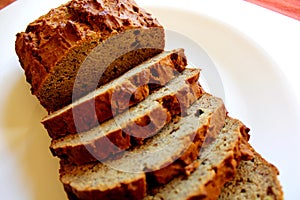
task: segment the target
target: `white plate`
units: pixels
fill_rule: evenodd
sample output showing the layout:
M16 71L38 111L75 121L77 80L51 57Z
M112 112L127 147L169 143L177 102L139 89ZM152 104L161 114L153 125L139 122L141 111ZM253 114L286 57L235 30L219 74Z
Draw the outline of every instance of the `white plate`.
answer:
M238 118L251 128L251 144L269 161L275 164L280 170L280 179L284 189L286 199L299 199L298 184L300 173L297 168L300 163L298 154L300 146L300 128L298 124L300 120L299 95L294 89L291 67L287 65L288 73L281 64L282 60L273 57L280 52L272 49L266 52L270 46L263 42L264 48L260 46L246 35L236 29L245 30L244 26L233 27L225 24L224 19L218 19L218 17L227 15L225 11L214 15L210 3L200 3L196 5L185 6L181 9L173 3L171 8L164 5L148 7L168 29L177 32L169 32L167 48L184 47L189 60L193 64L203 68L202 76L207 84L207 89L214 94L223 98L231 116ZM52 157L48 149L50 140L40 123L41 118L47 114L41 107L35 97L30 94L30 88L25 80L23 72L14 53L14 41L16 33L25 29L25 25L54 6L58 5L61 1L44 2L24 1L20 0L0 12L1 43L0 80L0 191L1 199L31 200L36 199L67 199L58 180L58 160ZM227 17L228 23L239 24L230 17ZM259 34L257 41L263 41ZM291 59L290 63L300 62ZM281 51L283 57L288 57L283 53L286 51ZM249 13L253 12L251 5ZM147 3L141 0L142 5ZM229 1L231 6L235 4ZM209 56L207 60L205 53Z

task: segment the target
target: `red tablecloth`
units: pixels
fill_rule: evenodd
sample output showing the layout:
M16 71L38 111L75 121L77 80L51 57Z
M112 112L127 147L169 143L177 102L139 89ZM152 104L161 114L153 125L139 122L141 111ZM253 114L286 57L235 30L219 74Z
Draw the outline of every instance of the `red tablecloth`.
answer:
M245 0L252 3L253 3L280 13L293 18L300 20L300 0Z
M15 1L16 0L0 0L0 9L4 8L6 6Z
M285 15L296 19L299 20L300 20L300 0L244 0L246 1L254 3L263 7L267 8ZM6 6L15 1L16 0L1 0L0 3L0 9Z

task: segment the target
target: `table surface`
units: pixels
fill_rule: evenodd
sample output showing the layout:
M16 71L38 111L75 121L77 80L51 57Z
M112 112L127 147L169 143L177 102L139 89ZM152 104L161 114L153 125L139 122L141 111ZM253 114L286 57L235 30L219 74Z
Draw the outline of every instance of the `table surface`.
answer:
M0 9L4 8L5 7L15 1L16 0L1 0L0 3Z
M245 0L256 4L274 11L296 19L299 20L300 20L300 1L298 0L257 0Z
M293 18L299 20L300 20L300 0L284 0L286 1L278 0L244 0L246 1L257 4L258 5L282 14ZM16 0L1 0L0 5L0 9L4 8L5 7L15 1Z

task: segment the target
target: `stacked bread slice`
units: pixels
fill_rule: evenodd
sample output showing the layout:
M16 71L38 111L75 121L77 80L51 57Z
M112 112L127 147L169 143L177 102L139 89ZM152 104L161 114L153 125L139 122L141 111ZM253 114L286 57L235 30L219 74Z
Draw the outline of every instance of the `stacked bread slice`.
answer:
M278 170L259 155L249 144L249 129L240 121L229 116L222 99L206 93L199 83L200 69L187 67L187 60L183 49L164 50L164 35L162 27L157 20L131 0L73 0L47 13L29 25L26 31L17 35L16 50L28 81L32 86L32 90L50 114L41 121L52 140L50 147L52 154L60 159L60 180L69 198L73 200L112 199L168 199L173 200L200 199L283 199L282 189L277 178ZM94 79L100 71L103 75L95 86ZM118 49L125 54L120 56L113 51ZM54 48L58 51L51 56L49 51ZM79 85L79 93L73 95L75 84L77 90ZM76 76L80 76L78 86ZM117 56L115 60L109 60ZM84 64L84 70L80 69Z

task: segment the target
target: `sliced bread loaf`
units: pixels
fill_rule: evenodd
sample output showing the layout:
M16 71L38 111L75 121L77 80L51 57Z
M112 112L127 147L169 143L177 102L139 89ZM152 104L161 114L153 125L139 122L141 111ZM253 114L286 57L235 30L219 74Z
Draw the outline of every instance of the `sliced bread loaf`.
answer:
M226 110L221 99L212 96L208 94L204 94L187 110L186 115L181 117L179 116L174 117L170 123L166 126L157 134L140 146L133 148L118 156L118 159L111 159L103 162L107 165L115 169L132 173L141 172L147 172L148 181L157 184L164 184L170 181L175 176L179 174L189 174L194 169L190 165L193 161L197 159L198 155L203 143L207 145L213 141L224 125L226 114Z
M26 79L31 85L31 91L39 99L41 104L49 111L55 111L71 103L72 99L76 99L94 90L97 86L106 83L122 74L131 68L163 51L165 43L163 28L153 16L140 7L132 0L73 0L52 10L28 25L25 31L17 34L15 45L16 52L19 58L21 65L25 71Z
M149 190L146 200L168 200L205 199L211 199L209 200L217 199L221 191L223 185L232 178L241 159L243 152L240 147L244 139L243 135L247 135L248 130L240 121L228 117L226 120L225 125L221 132L211 144L203 148L199 157L195 162L198 166L191 175L178 177L174 179L167 184L157 187L155 187Z
M185 174L190 173L192 169L190 164L196 159L201 145L205 140L207 134L214 137L220 132L225 122L226 112L222 100L204 93L204 95L191 106L187 110L185 116L177 116L156 135L149 139L141 146L129 150L119 157L108 160L102 163L94 163L77 166L61 162L61 180L67 193L75 199L140 199L145 195L146 189L145 185L153 184L153 177L157 178L155 183L166 183L174 177L181 173ZM168 168L168 171L159 171ZM136 181L141 184L135 185ZM213 141L209 138L209 142ZM147 176L143 176L146 172ZM134 196L137 192L138 196ZM119 191L126 191L124 193Z
M149 96L137 105L107 121L88 131L77 134L70 134L57 140L53 140L50 148L53 154L54 155L68 160L75 163L80 164L97 160L102 160L113 154L123 151L129 148L135 143L139 143L154 134L158 131L171 120L171 116L184 112L193 102L197 100L202 93L202 89L198 82L199 74L200 70L196 69L186 69L177 78L170 81L167 85Z
M100 123L122 112L123 112L131 106L141 101L147 97L149 93L159 86L164 86L169 81L175 77L184 70L187 64L183 49L178 49L171 51L166 51L152 58L138 66L116 79L81 98L69 105L51 114L43 119L42 123L47 130L50 137L56 139L71 133L87 131L96 126Z
M220 195L218 199L221 200L228 200L226 199L235 200L262 199L263 200L284 200L283 192L277 176L279 172L276 167L268 162L259 154L248 144L248 148L252 151L253 155L252 159L248 160L242 160L239 165L236 173L233 179L225 184Z

